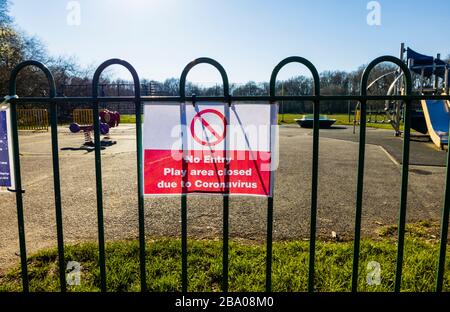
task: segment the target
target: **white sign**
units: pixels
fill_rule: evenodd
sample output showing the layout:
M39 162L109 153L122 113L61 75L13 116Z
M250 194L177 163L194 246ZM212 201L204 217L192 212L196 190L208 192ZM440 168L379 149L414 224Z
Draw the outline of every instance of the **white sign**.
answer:
M268 196L272 195L274 173L277 163L277 108L275 104L234 103L230 105L222 103L180 103L147 103L144 109L143 154L144 164L144 194L151 195L199 193Z

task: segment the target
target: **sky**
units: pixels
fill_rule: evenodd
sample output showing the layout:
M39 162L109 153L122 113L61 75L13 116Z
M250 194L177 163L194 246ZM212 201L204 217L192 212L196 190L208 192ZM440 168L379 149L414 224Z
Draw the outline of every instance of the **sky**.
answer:
M30 34L38 36L48 47L49 52L54 55L75 56L83 66L97 66L106 59L115 57L125 59L133 65L141 78L160 80L172 77L179 77L185 65L195 58L204 56L213 58L222 64L227 72L230 82L243 83L249 81L268 81L273 67L285 57L296 55L309 59L319 71L330 70L342 70L351 71L381 55L399 55L401 41L422 54L435 55L440 52L444 57L450 53L450 42L447 37L450 21L447 14L450 3L446 0L378 0L379 10L366 0L168 0L81 0L77 1L55 0L12 0L11 14L20 28ZM189 81L204 84L220 82L220 74L208 65L199 65L192 70L188 77ZM291 64L280 72L280 80L308 72L299 65ZM130 79L130 75L125 70L114 68L114 77Z

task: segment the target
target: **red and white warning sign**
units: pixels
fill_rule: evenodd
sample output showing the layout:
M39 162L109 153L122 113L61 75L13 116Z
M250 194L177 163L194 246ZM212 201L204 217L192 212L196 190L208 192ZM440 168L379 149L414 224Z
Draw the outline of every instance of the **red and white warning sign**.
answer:
M226 133L226 129L227 121L225 116L221 112L216 109L205 109L198 112L194 117L191 122L190 129L192 138L198 142L203 145L212 146L216 145L225 139ZM204 133L206 137L204 139ZM217 126L219 128L214 128ZM210 135L206 135L207 133Z
M274 171L277 166L276 148L278 139L277 122L277 107L273 104L261 104L235 103L231 105L219 103L183 103L147 103L144 110L143 142L144 158L144 195L158 195L198 193L209 194L228 194L272 196Z

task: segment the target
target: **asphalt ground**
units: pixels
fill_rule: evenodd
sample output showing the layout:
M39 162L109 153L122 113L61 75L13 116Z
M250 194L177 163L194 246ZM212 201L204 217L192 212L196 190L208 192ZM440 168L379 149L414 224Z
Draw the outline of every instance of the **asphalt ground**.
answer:
M352 239L354 229L357 157L358 151L357 135L353 135L350 127L340 128L320 131L320 147L317 228L318 236L325 239L330 238L333 231L342 239ZM280 127L280 162L276 177L274 204L274 240L308 239L310 222L312 139L312 129L303 129L295 125ZM138 238L138 217L136 179L136 148L134 125L121 125L111 131L111 137L118 143L102 151L102 161L105 235L107 241ZM24 190L24 209L27 249L30 254L42 248L56 247L56 234L50 133L20 132L21 164ZM84 139L82 134L71 134L66 127L59 129L61 184L65 243L72 243L97 239L97 216L94 159L94 153L80 148ZM368 129L367 137L362 229L363 237L376 236L380 226L397 224L400 192L400 167L395 157L386 152L387 148L376 145L377 139L386 138L392 148L401 148L401 139L393 137L391 130ZM447 154L426 145L427 151L424 155L429 161L427 166L411 166L408 200L407 221L429 220L436 221L440 219L444 186L444 167L428 165ZM230 238L250 241L264 241L266 230L267 199L251 197L230 197ZM194 238L220 238L222 233L222 198L218 196L188 196L188 236ZM150 238L163 237L178 237L180 233L180 197L175 197L145 198L145 232ZM19 261L19 249L15 195L3 192L0 196L0 271ZM424 148L423 143L411 144L412 158L416 157L416 147Z
M431 166L445 166L446 162L447 152L442 150L433 143L427 135L423 135L419 133L414 132L411 134L410 147L410 164L414 165ZM402 153L403 137L395 137L394 130L390 130L374 128L367 128L366 135L366 143L376 145L382 146L398 163L402 164ZM324 137L350 141L355 142L359 142L359 127L356 127L355 133L353 133L353 127L341 126L334 126L330 129L321 129L321 136Z

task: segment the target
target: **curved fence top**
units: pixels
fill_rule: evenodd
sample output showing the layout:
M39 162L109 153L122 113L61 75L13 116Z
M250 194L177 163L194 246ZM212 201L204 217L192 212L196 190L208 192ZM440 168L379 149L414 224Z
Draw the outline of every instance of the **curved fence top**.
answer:
M284 59L277 64L272 71L269 86L269 98L276 98L276 91L275 86L278 73L284 66L290 63L299 63L307 67L310 71L313 77L313 95L320 95L320 78L317 70L313 64L308 60L299 56L292 56ZM393 63L398 66L404 74L406 90L405 95L412 95L412 79L410 71L405 63L396 57L386 55L374 59L364 70L361 80L361 95L366 97L369 76L373 68L377 65L383 62L388 62ZM189 71L195 66L202 63L209 64L215 67L221 75L223 83L224 95L225 99L230 97L229 83L227 74L222 65L215 60L207 57L202 57L194 60L186 65L180 77L180 100L185 102L186 94L186 81ZM103 62L95 71L92 83L92 92L93 98L98 98L98 88L100 76L105 69L111 65L121 65L128 69L133 78L135 93L135 98L140 98L140 80L136 71L132 65L125 60L114 58ZM56 88L54 78L49 69L41 62L32 60L28 60L17 65L11 72L9 82L9 95L12 96L16 95L16 80L19 73L22 69L29 66L33 66L37 67L43 71L49 84L49 88L50 92L49 97L56 97Z
M224 97L228 98L230 94L229 91L229 84L228 77L225 70L221 64L215 60L207 57L202 57L194 60L186 65L180 77L180 100L185 101L186 94L185 93L186 79L189 72L193 67L197 65L202 63L209 64L215 67L219 71L222 78L223 83Z
M397 57L391 56L385 55L387 56L382 56L375 59L371 62L369 64L365 69L362 76L361 81L361 95L366 96L367 94L367 89L368 81L370 73L375 66L383 62L390 62L395 64L400 67L404 75L406 82L406 95L412 95L412 79L410 71L406 64Z
M305 58L297 56L292 56L286 58L278 63L273 70L271 76L269 86L269 94L271 98L275 97L275 85L277 76L280 70L286 65L290 63L299 63L307 67L310 71L313 77L313 84L314 88L313 89L314 95L320 95L320 80L318 72L314 65L310 61Z
M31 60L27 60L18 64L11 72L9 82L9 90L10 96L16 95L16 80L18 75L20 71L26 67L30 66L34 66L40 69L45 75L47 79L49 86L49 97L52 98L56 96L56 88L54 78L52 74L48 68L42 63L38 61Z
M97 99L98 95L98 88L100 76L103 71L108 67L112 65L120 65L124 67L131 73L133 80L135 97L136 99L140 98L140 80L137 72L131 64L126 61L121 59L114 58L106 61L101 64L96 70L93 77L92 86L92 96Z

